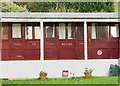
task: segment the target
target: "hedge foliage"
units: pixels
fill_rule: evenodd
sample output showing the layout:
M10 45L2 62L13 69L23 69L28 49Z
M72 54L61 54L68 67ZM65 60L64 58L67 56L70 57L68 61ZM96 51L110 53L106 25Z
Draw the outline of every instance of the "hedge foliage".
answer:
M30 2L24 3L18 2L15 4L22 6L22 7L26 7L30 12L113 12L115 11L114 2Z
M28 9L21 6L14 4L16 3L10 2L1 2L1 11L4 12L28 12Z

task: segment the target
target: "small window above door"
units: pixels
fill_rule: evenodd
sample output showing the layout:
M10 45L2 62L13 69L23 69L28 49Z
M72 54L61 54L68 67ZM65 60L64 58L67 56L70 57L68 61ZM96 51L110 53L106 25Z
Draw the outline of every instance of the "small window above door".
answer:
M21 24L12 24L12 38L21 38Z

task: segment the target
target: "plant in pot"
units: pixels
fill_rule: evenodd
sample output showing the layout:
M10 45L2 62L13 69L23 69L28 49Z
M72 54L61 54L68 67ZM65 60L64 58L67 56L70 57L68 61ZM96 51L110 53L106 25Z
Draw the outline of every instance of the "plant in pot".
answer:
M48 74L44 71L40 71L39 76L40 74L40 79L46 79L47 75Z
M94 69L89 68L91 69L85 68L85 70L84 74L86 78L89 77L91 77L91 73L92 73Z

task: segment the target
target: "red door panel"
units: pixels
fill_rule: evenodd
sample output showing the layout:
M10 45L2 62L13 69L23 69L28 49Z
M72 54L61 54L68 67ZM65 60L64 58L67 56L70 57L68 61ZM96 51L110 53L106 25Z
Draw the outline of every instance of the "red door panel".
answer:
M76 53L75 49L69 48L64 48L60 49L59 47L58 58L61 59L76 59Z
M118 48L119 44L117 43L119 43L118 39L114 40L116 39L111 40L113 39L109 40L109 48Z
M36 50L32 49L28 50L26 49L24 53L25 57L25 60L40 60L40 50L38 49L34 49Z
M23 49L23 41L21 40L16 40L18 39L14 40L11 40L10 47L10 49Z
M36 41L32 40L31 41L27 40L26 42L25 40L25 49L40 49L40 41Z
M8 40L2 40L2 49L9 49L9 44Z
M108 48L108 40L100 39L102 40L95 39L97 40L93 39L95 40L91 40L91 47L96 48Z
M108 56L108 52L109 52L107 48L103 48L97 49L99 48L92 48L90 53L91 53L90 57L92 58L90 59L108 59L109 57ZM102 52L99 52L100 51ZM99 53L100 53L100 54L99 55Z
M119 55L118 48L110 48L109 51L109 55L110 59L118 59L119 57Z
M78 42L78 46L77 49L78 47L77 53L78 51L78 55L77 58L80 59L84 59L84 41L83 40L79 40Z
M24 55L22 50L18 49L20 50L14 49L16 50L10 50L10 60L23 60L24 59Z
M4 51L2 48L1 53L2 60L8 60L9 58L9 50L4 49Z
M45 60L57 60L58 59L57 56L57 49L55 48L50 49L52 48L44 48L46 49L45 52L45 58L46 56Z

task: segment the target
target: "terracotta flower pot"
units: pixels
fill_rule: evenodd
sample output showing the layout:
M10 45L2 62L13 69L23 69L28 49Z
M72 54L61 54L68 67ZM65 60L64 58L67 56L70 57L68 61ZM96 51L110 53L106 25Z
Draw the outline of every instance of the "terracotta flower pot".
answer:
M91 73L90 72L86 73L88 72L84 72L84 74L86 78L91 76Z
M46 79L47 75L48 74L38 74L40 75L40 79Z

